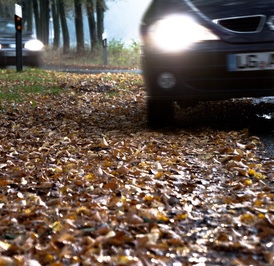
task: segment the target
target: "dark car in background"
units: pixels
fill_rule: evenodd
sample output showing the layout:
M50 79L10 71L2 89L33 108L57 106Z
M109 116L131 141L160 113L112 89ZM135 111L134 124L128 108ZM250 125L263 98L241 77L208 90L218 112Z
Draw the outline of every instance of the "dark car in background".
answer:
M174 102L182 106L188 106L202 101L228 99L233 98L274 96L274 1L269 0L153 0L144 15L141 26L142 46L142 67L147 90L147 101L148 121L151 126L160 126L169 125L174 117Z
M14 21L10 19L6 19L2 18L0 21L0 67L4 68L8 66L16 65L16 32L15 28ZM23 65L33 67L40 67L42 63L43 49L43 43L40 41L32 37L32 33L22 30L22 55Z

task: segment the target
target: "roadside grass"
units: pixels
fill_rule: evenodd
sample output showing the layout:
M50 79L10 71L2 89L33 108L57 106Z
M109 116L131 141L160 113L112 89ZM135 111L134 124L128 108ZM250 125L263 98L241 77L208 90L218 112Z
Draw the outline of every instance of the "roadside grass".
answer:
M16 101L20 102L34 94L57 94L61 91L60 82L58 77L58 73L37 69L28 68L22 72L18 72L14 69L2 70L0 72L0 100L11 101Z
M57 96L63 93L65 89L73 88L81 91L82 90L100 92L104 93L104 97L116 97L121 93L130 91L143 86L143 79L138 75L127 73L106 73L90 74L82 75L62 72L31 68L26 68L21 72L17 72L16 69L10 69L0 70L0 105L2 107L10 102L16 103L26 101L34 102L35 97L52 95L50 96Z
M45 52L44 63L46 65L51 66L53 65L60 68L67 67L75 67L88 68L104 68L133 69L140 69L140 54L141 44L133 40L131 44L127 45L120 40L116 40L112 39L108 44L107 52L108 56L108 64L104 66L104 60L103 47L99 46L95 47L92 52L88 47L80 56L77 52L75 48L70 50L70 52L65 54L63 53L62 48L55 49L48 47Z
M86 49L81 56L73 48L68 54L63 54L62 49L56 49L50 48L46 49L44 59L44 66L54 66L57 68L71 67L89 69L140 69L140 44L134 41L129 45L125 45L121 40L111 40L108 45L108 65L103 65L103 48L98 46L92 51ZM21 72L17 72L15 68L7 69L0 69L0 104L3 105L7 101L21 102L27 99L31 99L35 95L54 95L59 94L67 82L69 76L63 73L52 71L47 71L42 69L30 68L26 68ZM121 89L130 87L131 84L125 75L121 75L117 74L117 81L113 81L113 75L103 75L100 79L103 84L98 85L103 90L107 90L106 94L110 96L116 96L115 89L117 85Z

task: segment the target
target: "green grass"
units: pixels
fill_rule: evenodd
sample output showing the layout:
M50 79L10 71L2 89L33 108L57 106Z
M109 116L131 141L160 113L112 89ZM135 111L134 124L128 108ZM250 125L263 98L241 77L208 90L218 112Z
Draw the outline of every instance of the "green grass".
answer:
M62 54L61 48L56 50L51 49L47 49L45 53L44 65L51 65L63 67L75 67L91 69L110 68L132 69L136 69L140 68L140 44L134 41L130 45L126 46L121 40L111 40L108 44L108 66L103 66L103 49L100 45L92 51L87 48L81 56L74 50L67 54ZM60 73L52 71L47 71L39 69L25 68L22 72L17 72L16 69L0 69L0 104L2 104L6 101L15 101L19 102L31 98L36 94L58 94L62 89L62 81L65 77ZM119 86L129 87L127 80L120 80ZM113 77L104 76L107 82L109 77L109 83ZM109 95L116 95L112 90Z
M45 82L52 81L52 75L51 75L47 72L44 71L40 69L32 68L28 68L23 71L19 72L18 73L15 69L11 69L5 70L7 69L2 69L0 72L0 78L1 80L12 81L31 81L42 82L47 81Z
M36 94L55 94L60 93L61 89L59 85L57 73L46 71L39 69L29 69L29 68L21 72L17 72L17 71L13 69L5 70L0 70L0 101L6 100L7 101L21 101L27 98L31 95Z

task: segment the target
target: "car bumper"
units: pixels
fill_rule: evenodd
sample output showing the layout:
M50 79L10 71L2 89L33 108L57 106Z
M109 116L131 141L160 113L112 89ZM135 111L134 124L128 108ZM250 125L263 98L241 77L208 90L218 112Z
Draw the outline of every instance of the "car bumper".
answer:
M22 54L22 59L23 65L28 66L38 67L42 65L42 63L43 51L31 51L23 49ZM14 50L0 50L0 66L2 67L11 66L15 66L17 63L16 51Z
M222 99L245 97L253 97L274 96L274 70L240 71L228 71L229 57L231 54L264 52L274 52L274 43L265 44L251 44L235 45L216 41L218 42L214 42L198 44L190 49L178 54L168 54L157 52L155 50L144 47L143 49L142 64L144 77L147 89L148 97L157 98L168 98L174 100L186 99L199 100ZM161 86L160 80L165 75L173 78L169 88Z

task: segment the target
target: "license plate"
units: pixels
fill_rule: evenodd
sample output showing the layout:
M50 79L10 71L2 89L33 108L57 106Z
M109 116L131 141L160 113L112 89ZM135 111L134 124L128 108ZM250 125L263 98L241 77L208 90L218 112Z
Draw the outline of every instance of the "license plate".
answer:
M248 71L269 70L273 70L274 68L274 52L266 52L262 53L250 53L232 54L228 55L228 70L232 72L237 71Z

